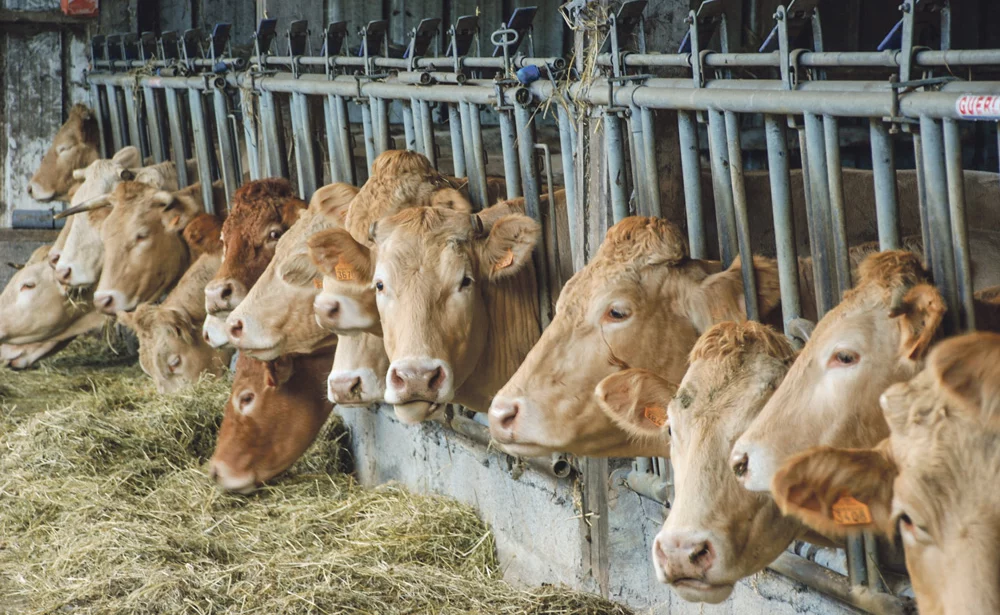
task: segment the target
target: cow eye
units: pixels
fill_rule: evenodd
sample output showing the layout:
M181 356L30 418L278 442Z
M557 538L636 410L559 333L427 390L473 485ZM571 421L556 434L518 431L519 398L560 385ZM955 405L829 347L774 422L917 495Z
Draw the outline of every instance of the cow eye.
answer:
M859 355L855 352L847 350L841 350L834 353L830 358L828 362L828 367L849 367L855 365L860 359Z
M384 291L384 283L380 280L375 282L375 287L378 292L380 292Z
M175 372L181 364L182 360L179 355L173 355L169 358L167 366L171 373Z
M238 398L239 406L241 411L245 412L248 406L253 403L256 395L252 392L245 392Z
M70 148L71 150L71 145L66 144L62 144L58 146L57 146L56 150L58 154L61 154L67 152Z
M474 280L469 276L464 276L461 281L460 285L460 289L465 289L471 286Z
M271 230L268 234L268 241L275 241L279 239L282 235L282 231L278 230Z
M607 318L614 321L623 321L630 317L630 312L626 309L619 307L612 306L608 309L607 314Z
M148 232L143 231L143 232L138 233L136 236L136 241L142 241L148 238Z
M36 285L34 282L24 282L20 288L21 291L25 291L27 290L34 289Z

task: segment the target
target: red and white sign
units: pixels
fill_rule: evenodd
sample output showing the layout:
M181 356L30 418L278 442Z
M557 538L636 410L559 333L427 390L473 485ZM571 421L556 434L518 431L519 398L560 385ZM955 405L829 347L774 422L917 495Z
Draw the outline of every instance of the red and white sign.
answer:
M959 116L965 118L987 120L987 119L1000 120L1000 95L962 95L956 103L956 110Z

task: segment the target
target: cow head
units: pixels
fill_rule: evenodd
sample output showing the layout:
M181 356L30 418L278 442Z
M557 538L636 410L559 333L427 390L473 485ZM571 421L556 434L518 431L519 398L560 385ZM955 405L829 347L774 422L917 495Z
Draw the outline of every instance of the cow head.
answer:
M0 343L23 345L45 340L64 330L83 314L89 311L88 300L68 297L66 291L56 282L53 270L47 263L48 245L37 249L26 264L17 271L0 294Z
M752 425L734 445L731 462L734 471L747 489L768 492L775 470L791 455L819 445L870 447L885 437L889 432L878 406L879 395L891 384L908 380L920 369L925 352L938 332L945 308L939 292L928 284L929 277L916 255L902 251L888 251L869 256L859 266L857 287L845 294L843 301L821 319L786 378Z
M28 187L28 195L39 201L66 198L78 179L74 177L74 171L86 167L99 157L99 132L96 118L89 108L81 104L76 104L70 110L68 119L57 132L50 147L44 155L39 167L31 178Z
M717 322L746 319L740 263L720 272L719 262L689 260L686 242L679 229L667 220L630 216L611 228L596 256L566 283L559 298L554 318L511 379L495 396L489 414L491 436L509 453L529 456L561 451L584 455L657 455L665 453L656 442L633 441L602 412L593 393L600 380L628 366L648 369L672 382L680 382L686 368L687 356L700 334ZM776 266L770 259L754 259L761 312L765 314L776 306L779 294Z
M871 529L892 537L901 535L907 566L920 612L941 615L1000 611L1000 532L1000 499L995 488L1000 462L1000 336L990 333L976 333L943 341L929 355L926 369L908 382L895 383L881 396L882 411L890 429L889 437L870 450L818 447L790 457L776 474L771 487L781 509L827 535L843 535Z
M319 291L320 274L308 255L307 239L316 232L343 224L344 213L357 192L357 188L345 183L337 183L322 188L312 197L308 210L302 213L296 223L278 241L273 258L245 298L227 317L226 324L230 342L241 351L261 360L271 360L288 353L308 353L335 343L335 335L317 325L313 312L313 302Z
M220 487L229 491L248 493L290 467L312 443L332 410L332 406L322 395L322 382L329 370L331 356L284 357L269 363L257 361L242 353L237 360L231 396L227 401L215 451L210 462L210 474Z
M301 212L306 209L306 203L297 197L290 182L283 178L269 178L249 182L237 190L233 197L229 213L222 226L223 264L216 276L205 288L206 308L211 315L224 319L246 296L248 291L261 275L273 257L278 241L297 220ZM229 339L223 336L222 344Z
M339 336L332 369L328 378L328 399L339 406L367 406L384 401L386 374L389 368L389 360L385 351L383 339L375 335L363 333L350 336L345 335Z
M755 322L724 322L713 327L700 337L690 355L690 366L678 388L647 370L630 369L605 378L597 388L597 398L612 420L637 438L658 438L669 444L674 483L674 496L669 514L653 545L653 563L659 581L669 583L684 600L719 603L730 595L736 581L764 569L803 529L796 520L784 518L771 497L746 491L728 470L731 443L749 426L783 378L794 360L794 351L781 333Z

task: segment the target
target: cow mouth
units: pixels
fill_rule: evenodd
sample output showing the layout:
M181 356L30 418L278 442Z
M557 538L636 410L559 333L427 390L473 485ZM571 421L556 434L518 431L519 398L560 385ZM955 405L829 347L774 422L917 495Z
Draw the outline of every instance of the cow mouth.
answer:
M685 601L694 602L719 603L727 599L734 589L734 585L725 583L715 584L696 578L682 578L673 581L670 585Z
M506 442L499 440L498 441L494 435L493 439L499 448L508 454L519 457L543 457L551 454L555 450L536 444L512 442Z

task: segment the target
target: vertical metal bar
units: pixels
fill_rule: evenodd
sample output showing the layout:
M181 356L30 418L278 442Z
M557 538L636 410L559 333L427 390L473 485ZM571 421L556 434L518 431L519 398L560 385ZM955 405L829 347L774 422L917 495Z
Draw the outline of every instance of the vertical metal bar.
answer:
M192 183L187 171L185 152L189 149L187 145L187 133L184 128L179 97L179 90L167 87L164 92L166 97L167 115L171 143L172 157L175 164L178 176L178 184L180 188L186 187Z
M283 140L280 136L278 120L279 110L274 93L265 90L260 93L259 104L261 126L262 126L261 136L268 177L288 177L287 161L283 154Z
M154 88L143 87L143 96L147 122L146 125L152 157L156 163L161 163L169 158L168 148L162 132L162 106Z
M541 224L540 202L538 172L535 156L535 140L531 124L532 116L527 106L519 102L515 106L514 117L517 136L518 152L522 175L522 183L524 190L526 213ZM551 320L551 296L549 290L549 273L547 269L546 246L538 245L535 249L533 258L536 269L540 304L540 316L543 329Z
M724 267L728 267L734 260L738 250L738 241L736 235L732 186L729 169L730 164L724 114L719 110L708 109L710 152L715 206L720 248L720 256Z
M472 171L477 177L478 207L483 208L490 206L488 195L485 162L485 155L483 145L481 119L480 115L481 111L478 105L469 103L469 112L471 136L475 166Z
M873 175L876 205L879 245L881 250L895 250L900 248L900 236L898 214L898 194L894 153L890 136L887 128L880 118L869 118L873 169Z
M820 316L830 310L837 302L834 291L835 271L833 262L834 254L830 229L830 195L826 164L826 153L823 128L821 118L814 114L805 114L804 120L808 167L803 169L803 177L809 176L810 197L808 201L807 215L810 232L810 243L817 297L817 309Z
M129 142L139 148L143 158L144 159L150 155L146 142L142 137L140 122L140 101L135 86L123 86L122 90L127 122L127 129L129 136Z
M388 104L385 98L375 98L375 114L373 119L376 124L375 136L377 137L376 148L379 154L380 154L392 148L390 136L390 129L388 111Z
M628 216L629 211L626 190L626 171L624 162L623 139L621 120L615 112L605 111L603 118L608 171L609 186L614 224Z
M240 183L237 166L238 161L236 153L239 150L234 147L234 136L231 131L228 119L229 112L228 97L224 88L214 88L213 93L213 100L217 137L219 148L219 167L226 194L227 202L231 202L234 194Z
M562 105L556 104L560 141L560 151L562 159L563 181L566 201L570 246L573 266L573 270L577 271L583 267L585 262L584 246L582 240L585 232L584 215L580 210L577 200L575 165L574 159L576 138L573 122L567 109ZM508 183L508 191L511 189Z
M799 286L797 248L794 233L794 220L790 187L790 179L785 119L767 114L764 119L775 238L776 250L785 334L789 334L788 323L801 316L801 308Z
M647 182L640 182L640 169L645 168L645 151L642 141L642 118L637 106L632 105L625 121L627 136L629 167L632 191L629 198L631 211L638 213L645 211L648 202L647 189ZM632 201L634 197L634 208Z
M964 176L962 165L961 144L958 123L953 119L943 119L943 131L948 188L948 197L951 228L951 233L956 271L958 298L960 302L960 317L958 325L963 331L972 331L976 328L969 245L965 205Z
M701 175L697 128L694 111L678 111L678 125L681 163L683 179L690 254L693 259L703 259L707 257L706 238L702 208Z
M918 199L918 209L920 218L922 243L924 250L924 259L927 264L931 263L934 257L929 225L928 212L928 200L924 164L922 140L921 135L914 131L912 135L913 142Z
M341 96L333 96L331 100L336 112L338 131L338 160L341 167L341 176L345 182L355 184L357 180L353 150L350 120L347 108L347 100Z
M837 118L826 114L823 118L824 136L827 164L827 177L829 188L831 235L834 250L835 264L838 283L838 298L852 287L845 214L844 207L844 197L841 161L839 146L839 124Z
M512 111L501 109L498 113L500 137L501 141L507 198L511 199L520 197L522 193L520 172L517 155L516 133L511 116Z
M476 163L472 138L471 119L470 105L464 101L459 104L459 110L462 126L462 132L464 153L466 162L467 180L470 197L474 204L480 192L478 185L478 175L475 171Z
M846 543L846 548L848 575L851 584L856 586L865 584L867 580L867 570L865 558L865 551L862 536L848 536Z
M875 535L869 531L863 533L864 549L866 556L867 585L872 591L879 592L885 592L886 588L881 576L879 569L877 544Z
M935 283L942 292L947 303L948 308L944 318L945 332L951 334L957 330L959 305L954 255L948 198L948 185L946 172L942 125L940 121L926 116L921 116L920 120L924 173L926 185L927 207L927 216L933 256L930 262ZM957 164L961 164L960 156Z
M120 103L116 87L112 85L105 85L106 89L111 128L112 139L112 143L114 151L112 155L128 144L126 132L123 128Z
M733 199L735 227L741 261L741 272L743 281L747 318L751 320L760 320L757 298L757 287L753 263L749 220L747 208L740 133L738 119L735 113L727 110L724 115L728 138L728 151L730 162L730 175Z
M250 167L249 172L252 180L258 180L262 178L260 159L257 115L254 106L254 96L252 92L241 89L239 93L240 97L244 135L244 141L246 145L248 162Z
M656 152L655 133L655 126L653 118L653 110L643 106L640 111L642 122L642 146L644 150L643 163L643 172L639 182L647 187L647 199L645 215L658 217L662 215L660 200L660 190Z
M102 101L100 86L92 83L89 85L91 104L98 124L99 140L99 150L101 158L110 158L111 156L108 152L107 142L108 136L108 125L105 114L106 108Z
M361 102L360 106L361 110L368 174L370 174L375 159L377 155L376 150L376 139L374 133L371 104L370 102Z
M433 120L429 101L421 100L417 102L418 113L420 120L419 124L421 137L422 152L428 159L433 167L437 168L437 164Z
M414 124L415 124L414 114L412 107L413 103L412 99L408 105L406 101L401 101L402 118L404 129L405 149L411 151L418 151L423 148L418 148L417 137Z
M311 121L309 113L309 103L307 95L294 91L291 95L291 109L292 131L295 148L295 157L299 188L301 198L308 201L318 187L313 144L312 139L313 134Z
M330 177L332 182L342 182L347 181L342 171L342 165L339 158L343 154L340 150L340 136L341 128L339 124L339 118L337 113L335 97L331 95L325 97L325 101L324 109L325 115L328 158Z
M448 104L449 120L449 126L451 138L451 144L453 164L453 173L455 177L467 177L464 146L463 127L460 111L456 104Z
M212 147L206 124L205 111L202 100L203 91L191 88L188 92L193 137L195 150L195 156L199 171L199 179L206 213L216 214L213 200L211 163Z

